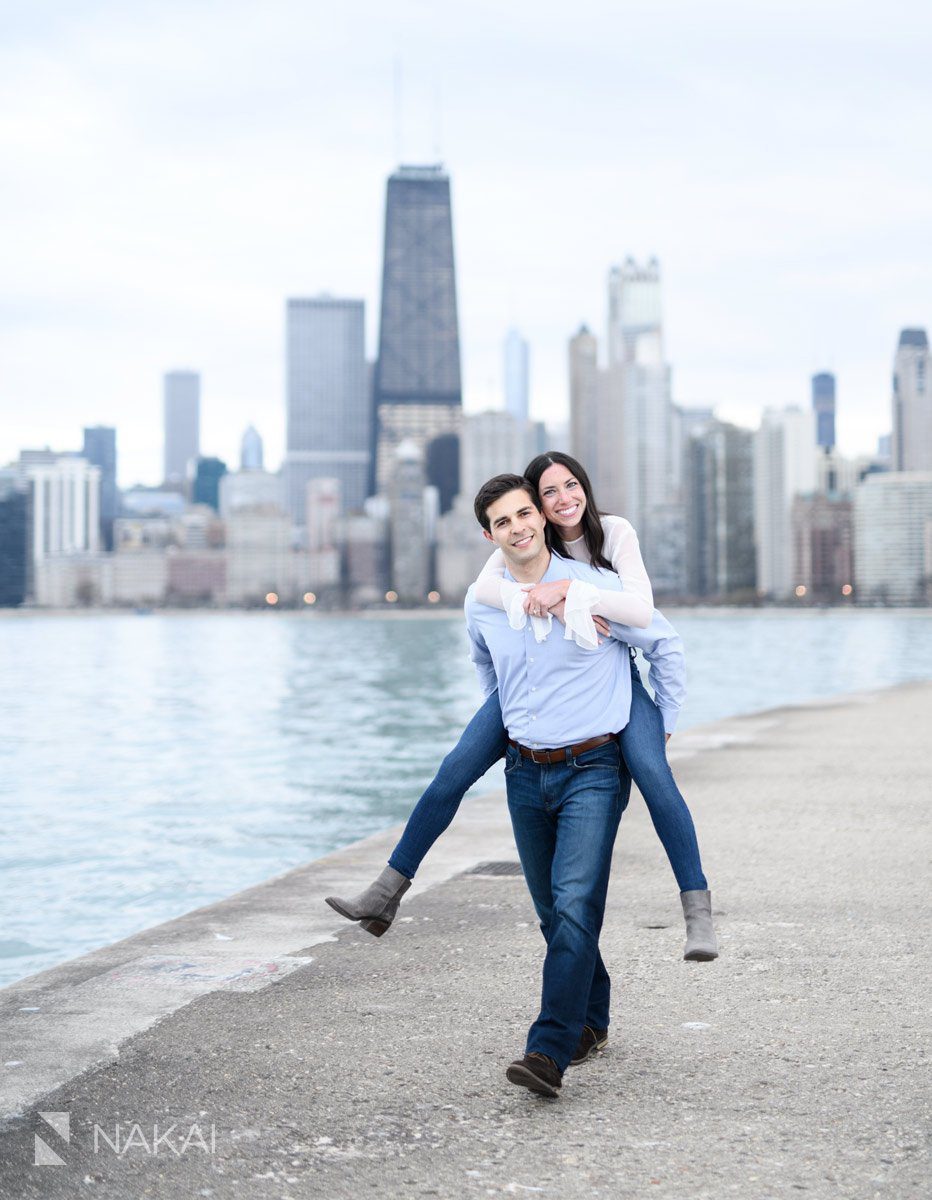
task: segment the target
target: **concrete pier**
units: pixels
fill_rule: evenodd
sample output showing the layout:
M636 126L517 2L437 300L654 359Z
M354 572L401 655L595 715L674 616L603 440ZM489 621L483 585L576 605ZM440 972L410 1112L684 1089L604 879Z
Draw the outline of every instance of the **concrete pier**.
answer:
M932 1193L930 1160L930 849L932 685L923 683L725 722L674 737L670 757L696 819L723 951L710 965L682 962L683 922L675 883L640 799L635 794L620 828L602 946L615 988L609 1049L595 1061L568 1071L559 1101L538 1100L503 1079L537 1009L543 944L522 878L471 869L516 858L501 794L470 801L427 863L390 933L376 941L323 906L325 893L358 889L383 864L397 831L387 832L255 888L1 990L0 1197L240 1197L477 1196L718 1198L926 1197Z

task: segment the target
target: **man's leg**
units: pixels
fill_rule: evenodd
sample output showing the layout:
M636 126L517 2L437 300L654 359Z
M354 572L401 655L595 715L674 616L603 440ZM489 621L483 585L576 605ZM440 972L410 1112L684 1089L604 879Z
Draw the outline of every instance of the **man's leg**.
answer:
M542 767L523 757L516 749L508 746L505 757L505 774L509 810L516 844L525 880L537 913L543 938L548 939L552 912L551 870L556 840L556 817L547 811L542 792Z
M621 814L618 770L619 748L613 741L564 764L542 768L544 805L556 816L556 835L551 872L551 911L543 976L542 1012L529 1031L527 1053L542 1053L553 1059L561 1071L568 1065L588 1016L607 1026L610 982L603 966L597 979L598 946L610 870L613 845Z
M607 1030L610 1023L610 1001L611 981L600 952L597 952L596 960L584 1024L595 1030L601 1031ZM622 756L619 768L619 783L620 787L619 804L620 814L623 815L629 801L631 785L631 776Z

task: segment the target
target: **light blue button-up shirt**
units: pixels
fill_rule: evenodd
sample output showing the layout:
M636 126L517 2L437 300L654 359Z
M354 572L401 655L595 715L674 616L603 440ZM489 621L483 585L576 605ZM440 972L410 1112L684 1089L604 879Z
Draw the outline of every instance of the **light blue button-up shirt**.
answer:
M628 645L642 649L650 665L649 680L668 733L673 732L685 695L685 662L681 641L673 627L656 609L648 629L638 629L611 623L612 636L594 650L583 650L571 639L565 639L563 627L555 620L547 639L537 643L530 620L522 631L512 630L505 612L477 602L470 587L464 604L471 656L486 696L498 687L505 726L511 739L533 748L568 746L601 734L618 732L627 725L630 713L631 685ZM568 578L593 583L602 588L623 589L617 574L553 554L542 582Z

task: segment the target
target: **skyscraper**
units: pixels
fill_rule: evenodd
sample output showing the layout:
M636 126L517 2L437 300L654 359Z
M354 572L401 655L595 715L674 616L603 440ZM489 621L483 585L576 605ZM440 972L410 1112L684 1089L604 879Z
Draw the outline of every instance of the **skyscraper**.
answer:
M461 443L461 494L468 503L468 512L472 518L472 501L482 484L494 475L508 473L522 473L529 461L548 447L541 447L541 433L539 425L525 421L519 421L506 411L492 410L480 413L464 415Z
M527 422L529 415L529 344L517 329L512 328L507 333L504 345L504 390L506 411L518 421Z
M102 545L108 551L113 549L113 522L119 514L119 497L117 482L116 430L110 427L97 426L84 428L83 458L100 469L100 526Z
M642 266L629 256L622 265L611 268L608 283L609 327L608 331L610 412L620 405L621 417L617 434L603 438L602 454L620 458L625 497L623 513L635 526L656 592L676 592L685 587L684 535L678 429L671 393L673 373L664 356L660 267L655 257Z
M31 492L16 470L0 471L0 607L14 607L22 604L30 592L31 578Z
M798 407L789 407L781 410L769 408L764 411L760 428L754 435L754 513L758 590L763 595L781 599L790 595L794 585L793 534L791 516L794 496L813 493L817 480L813 414Z
M198 458L200 450L199 434L200 426L200 378L198 372L179 370L164 374L164 480L169 486L180 489L186 485L188 461Z
M99 500L100 496L100 469L78 456L41 452L37 455L27 450L21 452L19 468L22 477L32 488L32 543L31 552L33 563L53 556L98 551L100 546Z
M685 481L687 588L691 595L725 597L738 592L754 590L756 580L753 513L753 433L711 418L706 420L687 441L685 452Z
M854 572L858 598L889 603L911 604L928 600L928 588L932 575L932 559L929 555L928 531L932 526L932 472L894 472L868 475L854 492Z
M245 431L241 440L241 470L263 470L264 456L263 440L256 429L251 424Z
M360 510L368 493L370 466L372 424L365 355L364 302L358 299L339 299L324 296L308 299L292 299L287 302L287 436L284 469L286 505L295 525L305 525L308 481L321 477L338 478L345 511Z
M570 438L571 452L584 465L599 495L600 401L601 382L598 361L598 343L596 337L584 323L569 341ZM603 507L608 502L600 500Z
M902 329L895 358L893 381L893 403L892 468L894 472L932 470L932 382L930 378L930 358L928 338L925 329Z
M816 437L817 445L827 452L833 451L835 444L836 381L833 373L821 372L812 376L812 405L816 418Z
M440 166L403 166L387 180L379 348L374 380L373 490L387 494L396 463L395 451L402 442L410 441L425 453L429 483L437 487L443 497L452 497L459 489L437 475L450 469L459 458L447 455L432 456L428 444L444 435L459 436L461 420L461 378L449 177Z
M394 468L390 485L391 563L391 586L402 603L423 603L427 595L429 584L429 558L425 498L425 474L422 452L413 440L405 440L396 447Z
M220 459L215 457L202 457L197 460L192 487L192 503L207 505L219 512L219 489L220 481L227 472L226 464Z

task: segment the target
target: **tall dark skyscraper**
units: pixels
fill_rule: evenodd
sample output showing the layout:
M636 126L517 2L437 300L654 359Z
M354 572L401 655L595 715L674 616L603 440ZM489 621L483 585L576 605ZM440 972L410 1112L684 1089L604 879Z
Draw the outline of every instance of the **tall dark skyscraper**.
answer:
M432 443L439 438L459 437L462 412L460 360L449 176L438 166L402 166L388 179L386 204L379 349L373 389L374 419L373 490L388 493L398 445L410 439L425 455L428 482L439 488L444 512L458 489L458 454L451 454L449 439L432 451Z
M84 428L83 458L100 468L100 526L102 546L108 551L113 549L113 523L119 512L119 495L117 487L116 429L110 427L96 426Z
M817 427L816 435L817 445L828 453L835 447L835 420L836 386L835 376L827 371L812 376L812 406L816 415Z

